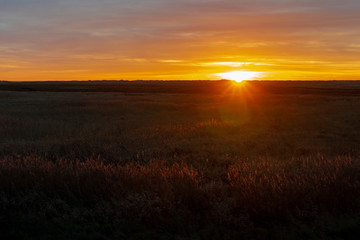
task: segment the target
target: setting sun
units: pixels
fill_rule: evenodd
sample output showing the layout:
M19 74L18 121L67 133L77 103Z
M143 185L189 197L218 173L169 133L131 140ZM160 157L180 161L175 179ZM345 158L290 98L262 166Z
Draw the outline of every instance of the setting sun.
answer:
M237 82L240 82L244 80L252 80L258 76L259 74L258 72L246 71L230 71L232 72L228 72L216 74L218 76L224 79L233 80Z

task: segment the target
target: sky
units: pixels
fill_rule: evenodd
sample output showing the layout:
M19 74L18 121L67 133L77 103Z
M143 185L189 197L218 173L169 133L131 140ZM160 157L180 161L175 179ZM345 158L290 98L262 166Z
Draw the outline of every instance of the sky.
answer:
M7 80L123 80L195 80L220 79L230 75L234 72L245 72L247 78L263 80L351 80L360 79L360 0L187 0L0 0L0 80Z

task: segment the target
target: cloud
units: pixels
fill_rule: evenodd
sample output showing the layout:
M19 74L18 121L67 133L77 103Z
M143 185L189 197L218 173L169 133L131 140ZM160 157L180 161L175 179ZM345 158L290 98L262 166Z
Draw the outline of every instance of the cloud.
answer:
M203 63L210 62L222 62L218 58L235 57L235 62L260 61L270 65L277 59L298 60L304 64L310 61L320 61L334 63L341 61L352 62L358 60L360 33L357 28L360 24L360 2L353 0L336 1L332 0L246 0L242 1L224 0L174 0L170 1L160 0L104 0L100 1L96 0L19 0L15 1L0 1L0 62L15 62L9 65L21 65L25 68L37 69L40 65L51 70L61 70L77 68L82 70L94 65L102 67L102 73L113 72L117 67L121 73L128 69L147 72L149 64L157 70L171 59L187 62ZM129 59L144 59L145 61L129 61Z

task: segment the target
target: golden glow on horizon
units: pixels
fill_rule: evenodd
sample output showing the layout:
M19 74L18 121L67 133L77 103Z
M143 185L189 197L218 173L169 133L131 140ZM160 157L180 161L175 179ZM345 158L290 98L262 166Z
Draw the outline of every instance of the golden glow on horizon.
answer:
M259 72L245 71L232 71L230 72L221 73L215 74L218 76L224 79L233 80L237 82L241 82L245 80L255 80L253 79L259 76Z
M278 59L252 58L248 56L241 57L228 55L215 55L203 59L185 58L181 59L150 59L141 61L138 59L120 59L103 60L85 59L78 63L78 66L68 66L69 64L60 59L55 62L50 61L46 63L9 61L5 64L0 64L1 80L10 80L22 81L31 80L35 81L54 80L213 80L226 79L238 81L247 80L356 80L360 76L360 72L357 67L360 62L338 64L327 62L319 62L315 63L298 60ZM208 61L212 59L220 59L226 61Z

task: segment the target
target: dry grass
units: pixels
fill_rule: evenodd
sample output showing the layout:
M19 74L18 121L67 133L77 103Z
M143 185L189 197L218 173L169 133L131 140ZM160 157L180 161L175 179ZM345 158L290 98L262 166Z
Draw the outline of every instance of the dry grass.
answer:
M293 93L267 93L256 88L251 94L247 93L225 94L150 94L92 93L0 92L0 199L0 237L24 239L92 239L240 239L355 239L359 237L360 187L360 123L360 99L356 96L339 94L321 95ZM289 89L288 82L281 87Z
M159 160L153 160L146 164L129 163L125 164L105 163L100 158L91 158L84 161L59 159L53 162L31 155L29 156L10 156L0 159L0 184L1 192L0 205L5 214L11 215L20 210L23 215L27 213L39 218L39 214L50 222L58 218L65 222L67 218L81 218L83 222L92 221L99 215L111 226L115 223L126 221L144 224L158 229L171 223L174 219L181 218L182 224L193 224L197 232L204 226L217 224L219 231L227 229L230 238L234 230L238 236L246 236L259 227L296 224L302 222L314 224L323 216L350 216L360 209L360 160L349 156L326 158L320 155L312 158L291 159L284 161L264 158L240 161L228 166L225 177L221 175L211 179L204 177L214 173L205 172L212 166L204 166L203 170L194 168L183 163L171 163ZM80 216L72 216L78 209ZM184 229L176 228L177 235Z

